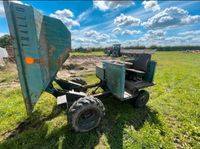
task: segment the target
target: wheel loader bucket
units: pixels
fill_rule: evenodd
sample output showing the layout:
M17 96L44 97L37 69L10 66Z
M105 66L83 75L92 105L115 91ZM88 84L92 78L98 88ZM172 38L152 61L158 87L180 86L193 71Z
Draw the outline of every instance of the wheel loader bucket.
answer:
M11 37L13 41L13 44L18 73L24 100L28 114L31 114L34 105L37 101L43 91L45 91L54 79L60 67L65 61L68 58L71 47L71 33L61 21L57 19L42 15L41 12L35 9L31 6L14 3L6 1L3 1L7 20L10 32Z

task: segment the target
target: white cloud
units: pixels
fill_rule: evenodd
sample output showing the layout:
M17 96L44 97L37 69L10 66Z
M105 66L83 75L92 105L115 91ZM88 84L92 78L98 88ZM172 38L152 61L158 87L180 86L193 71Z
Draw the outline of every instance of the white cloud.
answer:
M93 2L94 8L96 8L102 11L105 11L115 9L122 7L126 7L136 4L131 0L129 0L123 1L124 0L120 1L119 0L113 1L107 1L109 0L105 1L107 0L103 1L98 1L94 0Z
M115 18L114 20L114 24L118 26L139 26L141 22L141 20L137 18L131 16L127 16L123 14L121 14L121 15Z
M74 16L73 12L68 9L64 9L62 10L58 10L53 13L52 13L48 16L53 17L59 19L68 27L71 28L73 26L80 26L80 23L77 21L72 19Z
M11 1L11 2L19 4L25 4L21 1L17 0L15 0Z
M10 34L8 33L0 33L0 37L4 36L5 35Z
M109 45L109 46L113 44L117 44L122 43L117 39L108 39L107 42Z
M143 1L142 3L144 6L145 10L150 10L155 12L156 11L160 10L160 6L159 6L157 1L153 0L149 1Z
M114 38L111 38L111 36L105 33L96 31L97 30L88 30L90 29L86 30L85 29L83 30L73 30L72 33L72 43L73 47L81 47L79 46L86 47L102 47L100 46L104 47L109 44L109 40L110 42L114 40Z
M119 33L121 30L121 28L119 27L115 28L111 31L114 33Z
M200 39L198 35L177 36L167 36L169 35L165 31L160 29L156 30L150 30L145 33L142 37L133 39L134 40L129 39L125 39L121 40L116 37L112 36L112 34L106 34L93 29L94 30L86 29L88 30L82 29L84 30L72 30L72 42L73 48L82 46L83 47L103 47L112 46L112 44L116 43L120 43L124 46L132 46L130 45L136 46L140 45L149 46L155 45L166 46L193 45L199 45L199 39ZM89 37L85 34L86 32L90 33Z
M144 34L144 36L139 39L140 41L145 42L151 42L149 43L153 42L152 43L160 40L164 40L165 38L166 32L162 30L148 30L150 31L146 31L148 32Z
M130 47L130 46L141 46L141 45L145 45L146 46L146 44L144 42L142 42L139 39L136 39L136 40L125 40L125 41L121 41L122 46L125 46L125 47ZM140 43L141 42L141 43ZM142 44L141 44L142 43ZM143 44L144 43L144 44Z
M85 38L72 38L73 41L82 42L86 41L85 40Z
M94 39L99 42L104 42L110 38L110 36L104 33L101 33L94 30L90 30L92 31L85 32L85 36L88 37L92 37L90 38Z
M191 30L193 31L188 31L181 33L178 34L180 35L200 35L200 30Z
M97 35L97 36L96 40L101 42L106 41L111 37L107 34L103 34L105 33L101 34Z
M93 39L81 38L77 38L75 39L74 40L74 41L82 43L89 44L93 43L94 44L99 43L97 41Z
M199 43L200 41L200 37L196 37L192 35L187 35L189 36L166 36L162 38L158 39L154 39L142 41L140 42L145 45L145 44L149 46L154 45L169 46L181 46L188 45L186 46L190 45L192 46L196 45L200 45Z
M180 44L178 45L191 44L193 41L193 36L189 36L191 35L183 37L181 36L176 36L166 37L165 40L167 43L171 43L173 45L177 44L175 45Z
M200 37L196 37L196 38L191 39L195 42L199 43L200 41Z
M87 9L87 10L83 12L79 15L77 20L80 21L82 21L86 19L89 15L90 14L93 12L93 9L89 9L91 8Z
M161 37L165 36L166 32L162 30L150 30L146 33L150 35L150 37Z
M154 16L148 19L147 22L143 22L145 23L141 24L148 28L157 28L172 27L180 25L190 25L195 24L199 22L200 22L200 15L197 15L193 16L189 15L188 11L185 10L177 7L169 7L171 8L166 8L166 9L160 12Z
M189 15L182 20L182 24L187 24L185 25L189 24L187 25L191 24L195 24L199 22L200 22L200 15L195 15L193 16Z
M178 36L167 36L165 31L161 30L150 30L142 37L137 40L136 40L139 44L147 46L155 45L166 46L176 46L193 45L199 45L199 40L200 38L195 35L196 36L192 35Z
M57 10L55 13L55 15L69 17L74 17L73 11L72 13L69 9L64 9L62 10ZM53 13L52 15L54 15Z
M123 35L127 35L140 34L142 32L138 30L126 30L121 33Z
M98 32L94 30L91 30L86 32L83 34L87 37L94 37L98 35L99 33Z
M0 17L4 17L5 15L3 5L3 1L0 1Z

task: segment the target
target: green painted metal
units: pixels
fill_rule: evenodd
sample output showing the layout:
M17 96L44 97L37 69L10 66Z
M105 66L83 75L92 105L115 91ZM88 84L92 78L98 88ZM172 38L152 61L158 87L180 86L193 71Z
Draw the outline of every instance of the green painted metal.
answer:
M108 88L111 92L111 93L117 97L117 98L122 99L124 98L125 82L125 68L124 64L119 64L115 63L112 61L104 61L103 64L103 69L105 69L105 80Z
M105 80L105 71L102 67L96 66L96 76L101 80Z
M69 55L69 52L71 48L71 33L60 20L43 15L38 11L31 6L17 4L6 1L4 1L4 6L7 19L11 36L13 40L13 44L20 82L23 95L26 107L28 114L32 114L31 113L33 109L33 105L37 102L42 92L47 89L48 85L53 81L57 72L59 68Z
M150 61L148 65L147 72L145 75L144 80L150 83L153 83L154 75L155 75L156 63L155 61Z

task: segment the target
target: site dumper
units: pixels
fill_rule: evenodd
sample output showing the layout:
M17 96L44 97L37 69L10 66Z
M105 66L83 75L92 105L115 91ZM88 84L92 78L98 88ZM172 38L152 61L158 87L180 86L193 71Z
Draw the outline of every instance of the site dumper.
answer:
M28 115L31 115L33 109L41 94L45 91L56 97L58 105L64 105L67 112L68 123L75 131L82 132L86 132L95 128L99 125L105 113L105 108L103 104L99 99L104 97L104 95L113 94L116 99L120 99L121 101L128 100L132 100L135 106L140 107L145 106L149 98L149 93L142 89L146 87L153 86L153 79L156 63L151 60L151 55L147 54L143 54L137 60L121 61L117 61L113 60L109 61L104 61L100 67L96 66L96 74L100 81L95 84L88 84L83 80L79 78L75 78L71 80L66 80L57 78L56 75L59 69L68 57L71 49L71 33L61 21L57 19L42 15L41 12L35 9L31 6L18 4L4 1L4 6L6 15L13 44L15 56L21 88ZM105 91L100 94L96 94L96 90L100 87ZM94 88L92 95L87 94L87 88ZM61 89L54 88L53 82L57 83Z

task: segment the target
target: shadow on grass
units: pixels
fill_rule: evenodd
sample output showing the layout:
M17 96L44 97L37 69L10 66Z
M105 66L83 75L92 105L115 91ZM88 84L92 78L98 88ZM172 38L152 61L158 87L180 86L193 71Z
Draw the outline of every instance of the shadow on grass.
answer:
M50 120L54 118L60 114L62 112L61 109L55 106L54 106L52 111L51 114L46 117L42 117L40 112L38 111L34 111L30 117L29 117L18 125L15 129L7 132L1 135L7 136L5 137L8 139L10 139L21 133L22 133L27 130L34 129L36 129L40 127L43 127L46 121Z
M158 119L156 114L157 112L153 111L148 107L142 108L144 109L133 108L130 102L120 102L113 97L109 97L102 100L106 108L106 115L100 127L95 130L91 131L87 133L76 133L70 130L67 125L59 126L58 127L54 126L53 130L49 132L49 126L45 123L49 121L63 113L61 109L55 106L53 109L51 114L46 117L42 117L38 111L35 111L32 116L19 125L16 129L7 135L6 139L0 146L0 148L26 148L54 148L87 149L92 149L98 144L100 148L105 147L107 143L111 149L123 149L124 127L132 127L137 131L141 129L147 120L150 124L162 125ZM104 135L107 140L106 142L105 139L100 139Z

